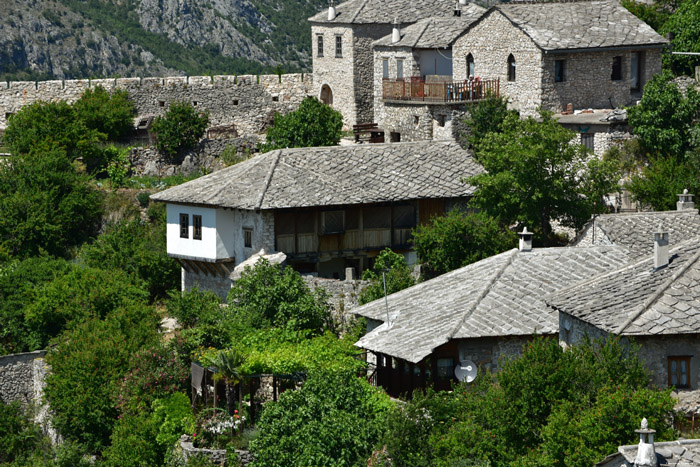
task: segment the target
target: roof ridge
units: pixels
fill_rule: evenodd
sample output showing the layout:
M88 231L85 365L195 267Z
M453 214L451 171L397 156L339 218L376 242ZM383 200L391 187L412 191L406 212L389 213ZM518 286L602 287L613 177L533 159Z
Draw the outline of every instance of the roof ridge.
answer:
M452 339L456 333L468 317L472 315L474 311L489 292L494 283L502 276L506 268L511 265L519 250L515 248L509 251L511 253L508 259L505 263L483 289L481 293L473 303L469 310L464 315L455 328L454 327L448 336L448 340Z
M281 150L278 149L276 152L275 158L272 163L267 175L264 186L262 190L258 200L256 204L256 210L260 210L261 208L264 197L269 187L270 182L274 172L278 164L281 154Z
M630 315L626 321L621 325L616 334L620 335L626 328L654 303L669 286L688 270L688 268L700 259L700 249L669 278L660 285L657 290L640 305L638 310Z
M366 5L368 0L363 0L353 16L350 20L349 23L353 23L359 14L364 8Z

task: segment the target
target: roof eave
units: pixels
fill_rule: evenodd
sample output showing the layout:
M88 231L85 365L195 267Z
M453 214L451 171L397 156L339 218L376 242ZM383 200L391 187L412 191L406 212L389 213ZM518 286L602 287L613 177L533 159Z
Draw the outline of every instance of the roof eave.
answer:
M641 44L617 46L599 47L578 48L546 49L541 47L545 55L552 55L574 53L582 53L608 51L623 51L630 50L649 49L666 48L669 44L667 43L656 43L652 44Z

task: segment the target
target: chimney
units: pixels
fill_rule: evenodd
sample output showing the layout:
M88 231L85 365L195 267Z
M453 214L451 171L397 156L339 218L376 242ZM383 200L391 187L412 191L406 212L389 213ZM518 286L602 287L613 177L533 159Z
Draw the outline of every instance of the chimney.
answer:
M680 211L690 209L694 209L693 194L689 194L687 189L684 189L682 194L678 194L679 199L677 203L677 210Z
M648 423L646 418L643 418L640 428L634 431L639 434L640 438L636 457L634 463L635 467L657 467L658 465L654 445L654 435L656 431L648 428Z
M519 251L524 252L528 252L532 250L532 241L533 233L528 232L526 227L524 227L522 232L518 232L519 240Z
M330 0L329 5L328 16L328 20L331 21L335 19L336 17L336 11L333 0Z
M397 18L394 18L394 20L392 24L393 28L392 29L392 40L391 38L392 43L396 43L400 41L401 37L400 32L400 25Z
M461 0L457 1L456 6L455 4L454 15L456 17L461 17Z
M661 223L654 234L654 268L657 269L667 266L669 262L669 233L663 230Z
M464 6L468 5L468 0L459 0L459 5Z

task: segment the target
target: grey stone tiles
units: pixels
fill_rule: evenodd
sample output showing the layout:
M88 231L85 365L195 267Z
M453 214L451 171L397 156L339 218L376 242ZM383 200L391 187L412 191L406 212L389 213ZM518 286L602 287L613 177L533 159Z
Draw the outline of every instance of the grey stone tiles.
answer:
M680 440L654 443L655 451L657 455L657 461L659 466L677 467L690 466L700 466L700 440L696 439L682 439ZM638 449L638 445L628 445L618 447L618 452L609 456L604 460L595 465L597 466L630 466L634 465Z
M451 46L455 39L460 36L469 25L480 17L486 10L474 4L470 4L462 8L462 12L460 17L445 18L431 18L423 19L412 25L401 29L401 40L393 44L390 34L374 42L374 46L412 47L413 48L434 48Z
M396 18L401 24L413 23L418 20L430 17L452 17L456 1L450 0L352 0L336 5L336 19L328 21L328 8L308 19L311 23L344 24L389 24Z
M505 3L493 7L507 17L511 22L522 30L541 48L546 51L586 49L612 47L666 45L668 41L614 0L598 1L555 2L537 3Z
M620 266L628 260L623 248L616 247L593 247L589 248L546 248L524 253L514 249L451 272L388 296L390 325L387 326L384 299L378 300L352 310L354 314L385 322L356 343L358 347L391 355L416 363L431 353L437 347L453 339L508 336L526 336L534 333L555 334L558 329L558 316L544 304L543 296L579 281Z
M471 195L474 190L472 186L462 183L460 179L484 172L469 153L453 142L424 141L412 143L376 144L290 149L272 151L189 182L153 195L152 199L158 201L250 210L359 204L420 199L457 198Z
M600 244L614 244L626 247L630 251L630 255L635 258L646 256L653 252L653 235L661 225L664 230L669 232L669 241L671 245L700 234L700 215L696 209L690 209L679 211L622 213L602 215L598 216L585 227L584 232L576 242L583 245L591 243ZM595 228L596 237L593 243L593 232Z
M607 332L623 335L663 335L700 333L700 238L696 237L679 244L670 250L670 263L665 267L654 269L653 256L647 257L552 295L545 300L554 310L574 316Z

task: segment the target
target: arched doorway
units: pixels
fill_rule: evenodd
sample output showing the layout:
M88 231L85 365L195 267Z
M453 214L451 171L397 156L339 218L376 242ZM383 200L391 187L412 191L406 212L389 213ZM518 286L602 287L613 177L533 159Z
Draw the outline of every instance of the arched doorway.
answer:
M321 89L320 100L325 104L331 106L333 105L333 94L331 88L326 84L324 84Z

